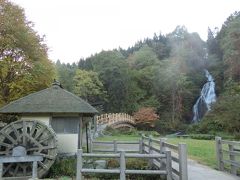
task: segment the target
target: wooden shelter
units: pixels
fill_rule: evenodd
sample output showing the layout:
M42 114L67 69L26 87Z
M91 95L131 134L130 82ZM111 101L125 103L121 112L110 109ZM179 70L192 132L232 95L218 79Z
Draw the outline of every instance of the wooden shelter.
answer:
M45 89L35 93L30 94L24 97L12 102L5 106L0 109L0 114L13 114L18 115L19 119L24 120L36 120L41 121L52 128L57 135L58 145L58 153L75 153L77 149L82 147L83 129L88 122L92 120L93 116L99 112L88 103L82 99L75 95L65 90L61 87L60 83L54 81L52 87Z

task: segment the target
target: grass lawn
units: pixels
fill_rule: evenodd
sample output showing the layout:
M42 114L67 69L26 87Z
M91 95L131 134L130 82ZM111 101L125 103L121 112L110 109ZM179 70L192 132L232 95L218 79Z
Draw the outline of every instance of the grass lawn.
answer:
M180 143L186 143L187 145L188 153L188 157L195 160L200 163L206 165L216 168L216 162L215 145L215 141L213 140L200 140L185 138L168 138L167 142L174 144ZM116 139L116 140L125 141L132 141L139 140L140 136L136 135L116 135L114 136L106 136L98 138L97 140L106 141L110 141Z
M213 140L201 140L185 138L168 138L168 142L173 144L182 143L186 143L187 145L188 157L195 160L200 163L206 165L216 168L216 160L215 145L215 141Z
M102 141L111 141L115 140L122 141L135 141L140 139L140 136L138 135L116 135L112 136L105 136L97 138L97 140Z

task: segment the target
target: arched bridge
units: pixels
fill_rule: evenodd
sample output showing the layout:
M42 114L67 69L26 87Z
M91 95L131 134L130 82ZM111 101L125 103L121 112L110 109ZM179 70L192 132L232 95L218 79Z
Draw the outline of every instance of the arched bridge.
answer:
M99 116L96 117L97 122L97 126L101 125L105 125L109 127L111 127L115 129L120 128L134 128L135 124L134 118L131 116L125 113L109 113L107 114L103 114Z

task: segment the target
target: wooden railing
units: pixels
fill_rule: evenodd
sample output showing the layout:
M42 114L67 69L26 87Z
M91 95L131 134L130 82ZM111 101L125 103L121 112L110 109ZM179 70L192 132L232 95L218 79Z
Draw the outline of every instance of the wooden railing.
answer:
M160 153L170 150L172 155L171 157L173 162L172 165L173 179L187 180L188 178L187 159L187 148L186 144L182 143L180 143L177 145L171 144L166 142L167 138L160 138L160 140L152 138L151 136L147 137L143 135L142 136L140 143L140 152L145 153L151 154ZM160 164L164 167L164 163L156 159L152 159L150 163L157 166Z
M110 113L106 114L103 114L99 116L96 117L97 125L104 124L106 124L110 126L119 122L120 122L124 123L123 122L127 123L132 124L134 125L135 123L134 118L131 116L125 113Z
M220 137L215 137L216 144L216 148L217 164L219 170L223 171L228 169L227 165L229 166L230 164L230 172L235 175L237 175L237 170L240 169L240 142L238 141L232 141L222 140L222 138Z
M137 145L138 148L134 150L126 150L126 152L130 152L135 153L137 152L141 154L162 154L167 151L171 151L171 157L172 173L173 179L187 180L188 179L187 158L187 148L186 144L180 143L177 145L172 144L168 143L166 138L154 139L154 138L150 136L148 137L144 135L142 135L140 140L138 141L115 141L117 140L109 141L95 141L90 139L90 152L98 152L117 153L123 150L118 146L123 145ZM165 161L158 158L150 158L148 163L152 166L156 166L158 168L164 168L166 167L166 163ZM102 149L98 149L94 147L98 144Z
M120 153L108 154L99 154L87 153L83 153L82 149L79 149L77 153L77 169L76 180L81 180L84 178L81 176L85 173L102 173L119 174L119 179L122 180L126 180L126 175L129 174L153 174L166 175L167 179L168 180L172 180L172 174L171 161L172 163L171 157L171 153L170 151L166 151L162 154L149 154L129 153L125 153L124 151L120 151ZM165 159L166 164L165 169L159 170L138 170L126 169L126 158L146 158L150 159L154 158L161 159L161 160ZM120 168L116 169L97 169L83 168L83 159L84 157L93 158L119 158L120 160Z
M92 140L91 137L89 141L90 147L90 153L95 152L111 152L116 153L121 151L123 149L119 149L119 145L139 145L140 142L138 141L119 141L115 140L111 141L98 141ZM125 152L134 153L139 152L139 150L124 150ZM99 149L94 145L100 145L105 146L105 148L101 147L103 149Z

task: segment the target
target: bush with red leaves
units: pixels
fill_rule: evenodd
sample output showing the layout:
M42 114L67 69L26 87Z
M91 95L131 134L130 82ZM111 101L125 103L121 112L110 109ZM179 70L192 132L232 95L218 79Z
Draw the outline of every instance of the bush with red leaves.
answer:
M157 119L159 119L159 117L156 113L154 108L150 107L143 107L138 110L138 111L134 113L133 117L134 117L136 123L139 124L147 124L151 127L154 127L154 124Z

